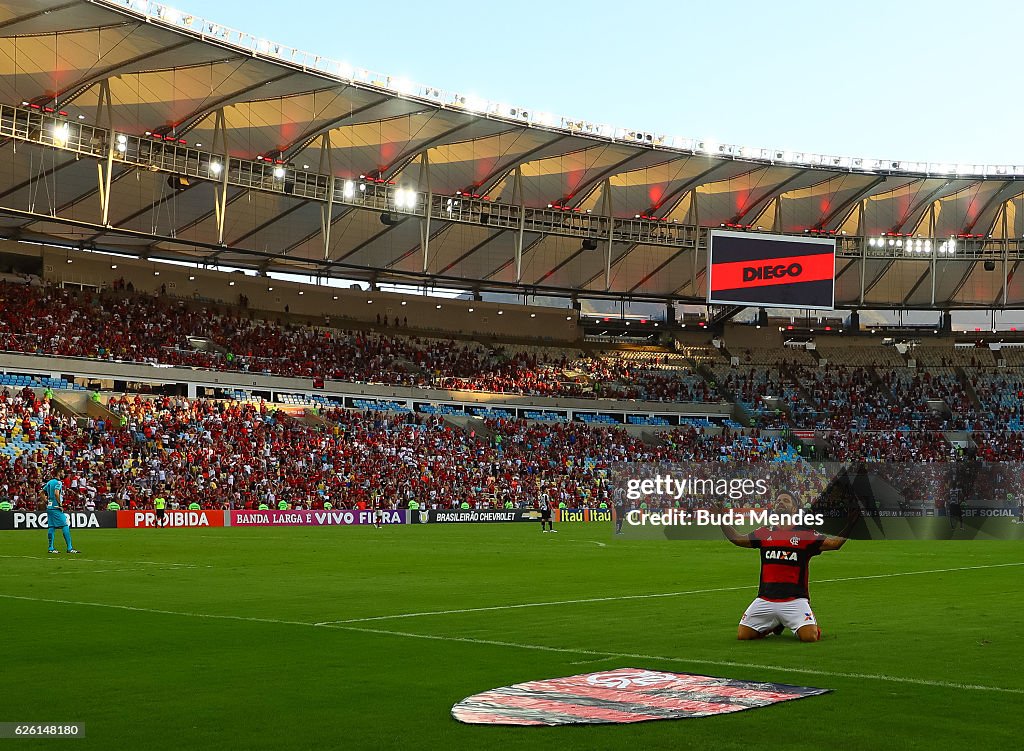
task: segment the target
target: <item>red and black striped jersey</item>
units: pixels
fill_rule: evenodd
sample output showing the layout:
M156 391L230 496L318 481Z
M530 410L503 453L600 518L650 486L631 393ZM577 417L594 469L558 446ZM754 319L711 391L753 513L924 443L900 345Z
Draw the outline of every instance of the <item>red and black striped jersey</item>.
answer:
M827 537L813 530L762 527L746 535L752 547L759 549L761 557L760 582L758 596L766 600L779 601L801 598L809 598L808 585L809 559L821 553L822 544Z

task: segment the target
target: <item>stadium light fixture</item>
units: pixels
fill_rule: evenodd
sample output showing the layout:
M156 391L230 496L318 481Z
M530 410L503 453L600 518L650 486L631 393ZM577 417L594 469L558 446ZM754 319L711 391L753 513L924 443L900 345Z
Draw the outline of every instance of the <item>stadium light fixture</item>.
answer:
M498 312L497 310L497 315L503 315L504 310L499 310Z
M346 180L343 185L343 198L349 199L354 196L355 188L353 181L349 180Z
M407 301L404 300L400 302L402 306L406 306L407 305Z
M70 134L68 122L55 123L52 129L52 137L55 144L62 146L68 142Z
M280 179L284 178L286 173L284 167L279 165L275 167L273 171L273 175L276 179Z
M210 161L208 169L209 173L215 176L221 175L222 170L222 166L220 162L216 161Z
M127 148L127 136L123 134L118 134L115 139L116 149L117 151L122 153L126 152Z

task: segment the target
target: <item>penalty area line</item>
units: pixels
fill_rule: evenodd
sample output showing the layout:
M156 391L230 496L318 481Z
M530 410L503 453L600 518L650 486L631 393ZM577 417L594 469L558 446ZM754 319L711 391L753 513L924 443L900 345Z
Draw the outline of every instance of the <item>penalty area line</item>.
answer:
M424 611L318 622L317 626L339 625L421 617L544 607L579 604L664 598L701 594L746 590L753 589L756 585L733 586L659 593L611 596L554 601L547 601L433 611ZM919 575L1016 566L1024 566L1024 562L1016 562L952 568L891 573L816 580L811 584L835 583Z
M573 647L569 648L495 640L406 632L355 626L336 625L249 616L178 611L105 603L1 594L0 599L90 607L170 616L294 626L413 639L502 647L590 657L595 661L599 659L635 659L723 667L733 667L775 671L827 677L882 681L961 690L972 690L1024 695L1024 689L913 678L881 674L836 672L788 666L633 653L600 651Z

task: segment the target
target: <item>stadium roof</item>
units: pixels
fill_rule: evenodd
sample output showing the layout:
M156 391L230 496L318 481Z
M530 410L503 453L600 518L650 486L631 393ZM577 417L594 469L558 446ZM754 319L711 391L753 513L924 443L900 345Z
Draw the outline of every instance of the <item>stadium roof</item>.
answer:
M496 290L579 291L579 295L704 300L705 228L727 226L838 237L837 305L866 308L1018 307L1024 304L1024 275L1017 277L1024 226L1024 167L926 164L744 148L597 124L453 94L298 51L145 0L0 0L0 150L0 231L10 238L39 239L160 257L300 273Z

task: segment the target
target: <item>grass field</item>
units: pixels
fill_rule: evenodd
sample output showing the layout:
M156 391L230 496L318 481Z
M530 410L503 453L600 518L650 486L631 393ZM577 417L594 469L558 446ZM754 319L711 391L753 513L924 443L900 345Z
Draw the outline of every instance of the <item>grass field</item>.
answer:
M44 532L0 532L0 624L4 655L0 677L0 721L85 722L85 740L0 741L14 749L58 746L79 749L549 748L553 749L648 748L750 749L752 742L785 749L859 748L863 749L1020 748L1019 721L1024 699L1024 549L1019 542L855 542L812 563L812 598L825 635L819 644L800 644L789 636L752 643L735 642L735 624L756 590L757 553L720 542L614 541L607 525L561 525L559 534L541 534L533 524L478 524L370 528L184 529L75 532L82 557L46 556ZM615 667L639 667L832 688L834 693L727 716L620 726L517 728L463 726L450 718L450 707L465 696L502 685Z

